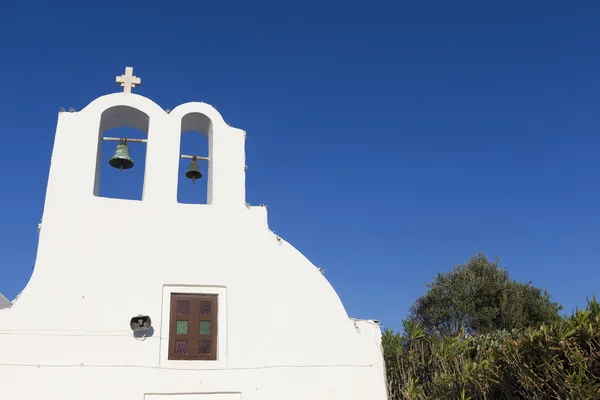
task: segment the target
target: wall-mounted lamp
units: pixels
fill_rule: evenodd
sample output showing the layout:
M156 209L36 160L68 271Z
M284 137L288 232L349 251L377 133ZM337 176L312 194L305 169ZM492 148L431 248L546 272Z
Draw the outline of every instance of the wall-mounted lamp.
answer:
M131 317L130 323L130 327L134 332L147 331L151 328L151 319L149 316L139 315L132 318Z

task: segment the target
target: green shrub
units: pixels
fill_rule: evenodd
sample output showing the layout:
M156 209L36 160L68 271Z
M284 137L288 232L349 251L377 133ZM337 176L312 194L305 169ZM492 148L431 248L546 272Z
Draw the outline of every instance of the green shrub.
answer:
M398 334L387 328L382 336L390 400L407 399L486 399L600 399L600 305L594 297L588 303L585 309L574 311L572 315L538 327L508 330L497 330L482 334L469 334L464 330L450 336L427 332L420 323L413 320L403 321L403 332Z

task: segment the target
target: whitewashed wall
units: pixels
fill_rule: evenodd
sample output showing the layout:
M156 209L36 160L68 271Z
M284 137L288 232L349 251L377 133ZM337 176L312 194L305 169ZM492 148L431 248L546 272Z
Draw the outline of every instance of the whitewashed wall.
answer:
M380 327L371 321L354 321L348 317L335 291L316 267L288 243L277 238L268 228L266 208L245 206L245 132L228 126L213 107L204 103L186 103L168 114L149 99L133 94L121 93L100 97L80 112L59 114L35 270L29 284L11 308L0 309L0 399L30 400L180 400L287 400L350 399L381 400L386 398ZM219 361L168 361L166 351L169 328L168 304L170 291L211 292L220 293ZM148 132L148 141L143 201L111 199L96 196L98 185L96 160L102 131L125 124ZM182 128L210 132L209 205L177 204L178 156ZM144 340L133 337L129 328L130 317L145 313L152 318L154 334Z

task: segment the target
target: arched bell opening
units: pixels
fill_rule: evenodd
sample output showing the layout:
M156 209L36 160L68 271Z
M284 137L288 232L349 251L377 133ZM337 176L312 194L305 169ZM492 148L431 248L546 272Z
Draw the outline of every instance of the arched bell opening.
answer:
M137 109L126 106L116 106L104 111L101 118L94 190L94 196L134 200L141 200L143 195L147 140L149 121L148 115Z
M190 113L183 117L181 125L180 156L178 174L178 185L177 200L179 203L196 204L210 204L210 182L211 173L210 154L212 130L212 123L209 118L202 114L198 113Z

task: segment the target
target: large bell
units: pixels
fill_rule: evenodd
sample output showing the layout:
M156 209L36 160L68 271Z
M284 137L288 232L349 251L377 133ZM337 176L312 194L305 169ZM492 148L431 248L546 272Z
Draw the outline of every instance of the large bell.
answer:
M202 174L200 170L200 167L195 157L194 157L191 162L187 171L185 174L186 178L192 179L192 183L194 183L196 179L200 179L202 176Z
M122 141L117 147L114 156L109 160L109 164L115 168L122 170L124 169L128 169L133 167L134 163L130 156L130 151L126 141Z

